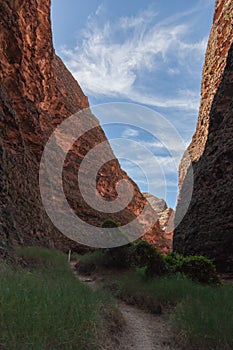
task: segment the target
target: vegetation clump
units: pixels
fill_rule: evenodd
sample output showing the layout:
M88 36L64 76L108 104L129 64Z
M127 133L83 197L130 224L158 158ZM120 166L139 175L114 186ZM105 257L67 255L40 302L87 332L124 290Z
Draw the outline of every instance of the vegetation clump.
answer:
M146 267L145 272L148 277L159 276L163 275L166 273L167 269L164 259L161 253L155 248L147 242L142 240L134 245L133 251L134 261L136 266L141 267Z
M128 241L129 242L128 244L117 247L103 249L103 250L105 257L105 264L109 267L121 268L125 268L130 267L131 261L131 248L132 244ZM110 219L106 219L102 224L101 227L104 228L114 228L117 230L117 234L118 234L124 237L127 243L127 238L124 234L119 227L120 225L121 224Z
M220 284L220 279L217 273L215 266L211 260L203 256L188 256L186 257L174 252L168 254L164 256L153 246L144 240L140 240L139 242L126 244L118 247L102 249L91 254L88 254L88 263L95 263L104 267L109 267L122 269L131 268L139 268L143 267L145 270L145 275L148 277L164 276L165 275L169 276L179 274L183 275L192 280L200 283L213 284ZM120 223L114 221L109 218L102 223L101 227L106 228L113 228L117 229L116 234L125 235L119 227Z
M57 251L34 247L20 249L18 253L23 257L27 264L27 269L6 267L1 270L0 297L0 348L10 350L22 349L27 350L40 350L44 349L59 350L70 350L74 349L87 350L98 350L102 349L100 337L103 332L103 322L105 309L114 305L110 296L105 291L93 291L88 287L80 283L74 276L68 264L66 255Z
M181 255L177 253L173 252L171 252L164 256L164 260L169 269L169 271L170 273L177 272L178 269L182 264L184 260L184 256Z
M189 256L185 257L173 252L168 254L164 258L164 259L170 273L179 273L183 274L187 277L192 280L200 283L213 284L220 284L220 279L217 273L215 266L211 260L203 256Z
M182 273L186 276L194 281L201 282L199 283L214 284L218 284L220 283L220 279L217 273L216 268L212 261L203 256L189 256L184 258L182 262L177 266L177 271Z

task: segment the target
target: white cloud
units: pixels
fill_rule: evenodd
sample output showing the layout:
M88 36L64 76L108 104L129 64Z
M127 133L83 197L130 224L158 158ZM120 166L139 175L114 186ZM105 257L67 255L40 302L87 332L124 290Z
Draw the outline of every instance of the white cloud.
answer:
M178 132L175 126L170 123L166 117L158 113L153 110L136 104L126 103L107 103L102 105L94 106L91 111L101 120L103 127L118 123L124 125L130 136L127 138L113 139L109 139L111 145L114 153L119 160L123 168L128 174L140 187L142 191L148 191L161 198L166 198L166 194L173 192L174 201L177 190L177 177L180 160L186 148L186 144ZM132 139L135 130L140 132L136 136L136 140Z
M102 3L97 7L97 8L95 12L95 15L98 16L100 15L103 10L104 7Z
M140 141L141 145L142 145L147 148L154 152L154 151L158 150L161 151L161 149L165 149L164 145L161 142L157 141L148 141L142 140Z
M126 128L122 133L122 137L128 138L131 137L137 137L139 135L139 131L135 129L130 128Z
M152 193L158 196L165 198L167 193L171 188L175 191L177 188L177 179L179 159L166 155L156 155L153 149L150 148L152 143L148 142L148 143L141 139L137 141L121 139L116 139L114 140L110 140L114 153L120 161L122 167L126 170L128 174L137 184Z
M145 86L143 92L137 83L138 77L144 74L168 71L167 66L167 60L172 58L173 66L169 65L169 70L170 74L178 74L180 66L185 70L186 58L192 54L192 60L199 60L204 54L206 43L206 39L196 42L189 42L184 40L186 34L188 30L188 24L170 24L163 25L152 21L157 13L150 11L145 11L145 13L132 17L122 17L115 23L107 22L101 25L90 19L84 33L82 45L73 49L67 49L63 48L61 52L66 63L86 93L91 96L100 97L102 96L126 98L137 102L160 107L176 107L182 109L190 109L197 110L199 102L199 94L198 92L184 96L181 91L170 92L163 96L149 93ZM99 14L101 8L96 10Z
M176 97L164 96L155 96L150 93L144 94L142 94L135 89L134 91L132 90L130 95L130 99L139 103L140 103L153 106L165 108L170 108L174 107L180 109L189 110L193 110L197 111L200 103L200 96L199 92L194 92L187 89L187 91L186 89L187 95L185 95L183 90L179 91L178 92Z
M177 179L179 159L165 154L157 155L150 147L149 141L146 148L144 140L139 139L137 142L132 140L118 139L113 140L110 140L114 153L119 160L123 168L127 173L140 187L142 191L148 191L159 197L166 199L166 194L172 192L177 193Z
M136 16L125 17L121 17L119 20L119 26L123 29L127 29L140 27L141 29L142 25L145 25L151 21L155 16L156 18L157 13L148 9L148 10L143 11L142 13Z
M168 74L173 75L179 75L180 74L180 70L178 68L174 67L169 67L168 70Z
M112 147L114 154L120 161L122 167L128 174L140 187L142 191L148 191L159 197L167 199L172 206L171 198L175 199L177 191L177 179L180 160L186 148L186 139L182 138L174 125L164 116L149 108L137 104L127 103L108 103L100 105L93 106L92 111L100 120L103 128L107 130L113 123L114 127L117 123L122 127L129 132L128 138L112 139L108 138ZM134 131L139 131L139 135L133 136ZM134 141L133 137L137 138Z

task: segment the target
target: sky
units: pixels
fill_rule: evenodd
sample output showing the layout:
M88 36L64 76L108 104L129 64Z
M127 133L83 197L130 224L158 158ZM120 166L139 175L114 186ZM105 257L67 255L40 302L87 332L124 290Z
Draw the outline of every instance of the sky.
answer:
M144 0L113 1L107 0L70 0L66 2L59 0L52 0L52 15L53 37L56 52L62 59L79 83L84 92L88 97L91 109L98 118L122 167L144 192L148 192L165 199L170 207L175 208L178 188L178 168L183 152L190 142L196 126L200 101L201 77L206 48L213 18L215 0L156 0L152 1Z

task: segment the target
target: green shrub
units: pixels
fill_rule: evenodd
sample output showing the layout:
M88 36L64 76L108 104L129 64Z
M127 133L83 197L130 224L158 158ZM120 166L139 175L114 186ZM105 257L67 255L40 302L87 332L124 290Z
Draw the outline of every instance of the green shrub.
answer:
M217 273L215 266L212 261L202 256L190 256L184 258L180 265L178 265L177 270L177 271L182 273L184 274L189 278L195 281L202 283L211 284L215 284L220 283L220 279Z
M130 266L131 262L131 244L127 238L121 230L119 229L120 223L114 221L110 219L106 219L102 224L101 227L104 228L116 228L117 230L117 234L124 236L126 242L129 242L128 244L117 247L109 248L103 250L105 257L105 265L109 267L121 268L125 268Z
M102 228L116 228L120 226L120 223L118 222L113 221L115 220L110 219L106 219L101 225Z
M164 255L164 260L170 272L177 272L178 269L182 264L185 258L181 255L177 253L173 252L170 252L172 253L168 253L165 257Z
M213 284L220 283L220 280L216 270L215 266L212 261L203 256L191 256L185 257L173 252L168 254L163 258L168 268L171 273L181 273L193 280L202 283Z
M145 266L146 268L146 273L147 277L160 276L167 272L166 264L162 255L159 251L147 242L145 241L140 241L134 245L133 253L134 257L134 261L136 266L141 267Z
M126 268L131 266L131 245L129 244L127 245L126 245L114 248L110 248L106 250L107 265L111 267L122 268Z

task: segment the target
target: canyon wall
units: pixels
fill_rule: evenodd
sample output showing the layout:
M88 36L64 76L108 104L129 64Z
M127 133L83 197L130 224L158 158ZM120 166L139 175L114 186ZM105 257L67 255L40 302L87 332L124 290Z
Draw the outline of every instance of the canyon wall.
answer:
M0 74L0 207L0 254L4 255L9 247L17 245L42 245L50 247L56 247L63 250L72 249L81 249L77 243L65 237L57 230L48 217L42 205L39 187L39 168L41 156L45 145L50 135L61 122L76 112L89 107L88 100L75 80L59 58L55 54L52 41L49 0L0 0L1 25L0 42L1 47L0 56L1 61ZM80 164L90 149L103 142L107 141L103 129L98 125L78 140L67 157L64 168L64 175L66 179L64 186L68 202L76 214L83 220L93 225L93 230L109 217L124 224L129 222L139 215L147 202L136 185L121 168L111 149L109 143L105 150L114 159L103 165L97 178L96 187L102 197L109 201L117 199L116 184L122 179L126 179L132 184L134 193L132 200L126 208L118 213L109 215L92 209L89 205L85 203L78 189L77 174ZM157 220L145 237L163 251L170 243L163 237L163 233ZM155 215L151 207L146 218ZM87 118L96 119L89 110Z
M146 199L147 199L151 206L157 214L160 226L160 227L164 233L164 237L168 239L166 240L171 244L166 246L168 247L167 252L168 252L172 250L172 244L174 229L174 223L175 211L171 208L168 207L167 204L164 199L161 199L147 192L143 193L143 194ZM166 252L165 249L164 252Z
M179 174L179 198L176 210L176 220L180 219L189 187L188 175L191 166L194 174L194 182L192 198L187 212L182 221L175 230L173 243L174 251L185 254L204 254L215 261L219 270L224 271L233 271L233 4L231 0L218 0L216 3L213 24L208 44L203 71L200 111L196 130L191 143L181 162Z

